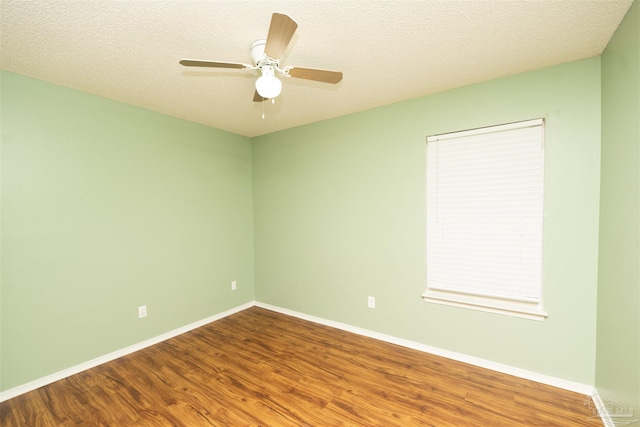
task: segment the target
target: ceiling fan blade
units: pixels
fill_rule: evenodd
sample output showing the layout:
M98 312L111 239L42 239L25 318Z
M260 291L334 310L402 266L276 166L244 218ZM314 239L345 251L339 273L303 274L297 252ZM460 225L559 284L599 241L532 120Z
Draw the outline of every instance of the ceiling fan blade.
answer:
M280 59L284 53L284 52L297 28L297 23L288 16L283 14L273 13L265 47L265 54L272 59Z
M325 70L306 68L300 67L293 67L289 69L288 74L292 77L316 81L333 84L336 84L342 80L343 76L342 72L331 71Z
M199 60L187 59L183 59L178 62L184 66L203 67L226 68L236 69L240 69L251 68L249 65L240 63L224 62L215 61Z
M253 102L262 102L267 100L268 99L263 97L256 91L255 91L253 99Z

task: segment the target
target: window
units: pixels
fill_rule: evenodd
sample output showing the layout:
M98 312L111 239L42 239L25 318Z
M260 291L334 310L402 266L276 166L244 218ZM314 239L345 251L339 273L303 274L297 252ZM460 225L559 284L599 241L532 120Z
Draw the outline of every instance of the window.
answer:
M427 285L423 300L540 320L547 316L542 305L544 121L539 119L528 121L427 137L427 186L426 195Z

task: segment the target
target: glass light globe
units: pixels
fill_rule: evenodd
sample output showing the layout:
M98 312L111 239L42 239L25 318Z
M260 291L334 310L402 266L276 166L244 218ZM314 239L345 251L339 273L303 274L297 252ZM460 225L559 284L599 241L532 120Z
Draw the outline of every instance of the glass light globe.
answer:
M271 67L264 67L262 70L262 76L258 78L255 84L256 89L259 95L264 98L271 99L277 97L281 93L282 85L281 81L275 77L274 73L274 69Z

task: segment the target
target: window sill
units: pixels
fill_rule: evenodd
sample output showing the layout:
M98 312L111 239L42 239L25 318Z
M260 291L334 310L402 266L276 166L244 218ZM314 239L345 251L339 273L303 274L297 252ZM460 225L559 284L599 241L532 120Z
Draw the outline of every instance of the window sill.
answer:
M521 303L490 298L461 295L452 295L447 293L439 292L435 295L430 292L422 295L423 300L427 302L463 308L521 318L532 320L541 321L545 320L548 315L539 304Z

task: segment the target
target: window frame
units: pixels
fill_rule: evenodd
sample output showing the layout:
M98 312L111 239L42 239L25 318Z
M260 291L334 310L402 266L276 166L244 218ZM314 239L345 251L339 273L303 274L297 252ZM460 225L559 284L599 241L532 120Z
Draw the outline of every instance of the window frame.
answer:
M536 154L541 162L538 179L541 180L540 197L540 233L539 238L536 242L540 245L539 266L540 270L539 274L540 280L539 285L540 297L538 301L529 300L525 298L519 299L511 296L489 295L467 290L461 291L433 286L429 281L429 249L426 248L427 283L422 298L427 302L471 309L540 321L545 319L548 315L544 309L544 280L543 273L544 257L543 253L544 239L544 163L545 119L535 119L468 130L428 136L426 140L426 169L425 178L429 181L429 143L437 141L440 143L447 140L474 137L508 131L537 127L541 127L540 153ZM430 213L427 207L425 216L426 224L426 242L429 247L429 234L435 230L430 230L429 217ZM429 198L435 196L428 194L429 188L428 182L425 191L425 204L429 204Z

